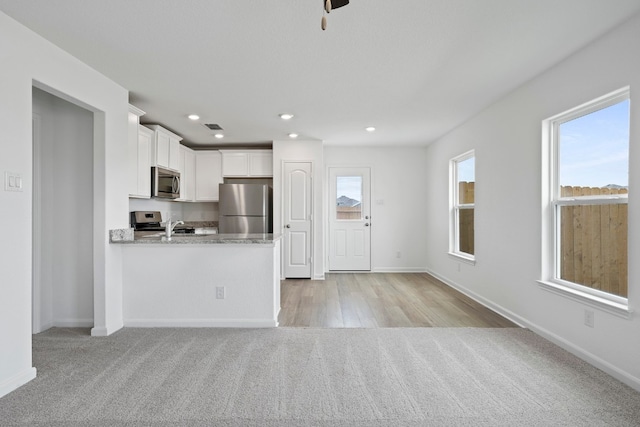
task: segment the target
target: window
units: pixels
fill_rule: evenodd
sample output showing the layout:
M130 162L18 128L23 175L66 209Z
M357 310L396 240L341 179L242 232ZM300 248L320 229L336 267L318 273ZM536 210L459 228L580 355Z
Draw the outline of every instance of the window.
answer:
M336 220L362 220L362 203L363 197L362 180L362 176L336 176L336 194L338 195L336 201Z
M450 254L472 261L475 259L474 239L475 183L475 162L474 151L470 151L451 160L450 168L451 174L451 184L450 188L451 198L450 235Z
M629 91L625 89L564 113L545 122L548 131L549 211L550 219L545 223L549 238L546 260L547 280L579 295L614 306L623 307L627 305L627 219L629 152L629 124L630 108Z

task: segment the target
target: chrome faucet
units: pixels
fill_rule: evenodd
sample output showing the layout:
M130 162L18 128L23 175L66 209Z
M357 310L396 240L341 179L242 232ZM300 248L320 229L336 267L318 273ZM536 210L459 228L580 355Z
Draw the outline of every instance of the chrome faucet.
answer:
M173 223L171 222L171 218L169 218L165 223L165 229L166 239L170 241L174 228L178 225L184 224L183 220L179 220Z

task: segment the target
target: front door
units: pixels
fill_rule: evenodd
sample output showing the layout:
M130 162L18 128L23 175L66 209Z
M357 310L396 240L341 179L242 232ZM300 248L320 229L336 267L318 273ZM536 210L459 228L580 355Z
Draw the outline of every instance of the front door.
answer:
M284 239L283 243L284 263L284 278L311 278L311 262L312 256L311 252L312 208L312 174L311 162L287 162L284 164L283 201Z
M370 253L371 227L370 202L370 168L364 167L351 168L337 167L330 167L329 170L330 190L329 251L329 270L369 271L371 267Z

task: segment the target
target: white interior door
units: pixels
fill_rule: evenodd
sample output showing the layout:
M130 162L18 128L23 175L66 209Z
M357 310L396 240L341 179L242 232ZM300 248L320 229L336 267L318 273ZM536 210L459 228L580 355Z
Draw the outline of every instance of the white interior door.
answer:
M370 196L370 168L362 167L355 168L331 167L329 171L330 192L329 233L329 270L367 271L371 269L370 249L371 233Z
M283 210L284 238L283 244L284 264L284 278L311 278L311 263L312 255L311 251L312 209L312 168L310 162L285 162L284 166L283 193Z

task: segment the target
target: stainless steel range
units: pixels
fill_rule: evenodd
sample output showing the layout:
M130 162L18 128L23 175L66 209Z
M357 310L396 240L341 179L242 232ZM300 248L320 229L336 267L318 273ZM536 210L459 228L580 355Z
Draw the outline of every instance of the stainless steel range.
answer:
M161 225L162 221L161 213L158 211L132 211L130 214L130 219L131 227L136 231L165 231L165 227ZM191 226L177 225L173 230L173 234L195 234L195 228Z

